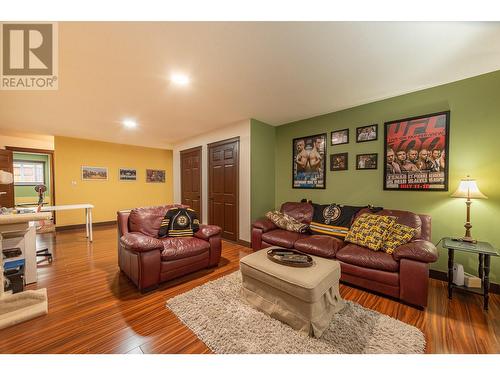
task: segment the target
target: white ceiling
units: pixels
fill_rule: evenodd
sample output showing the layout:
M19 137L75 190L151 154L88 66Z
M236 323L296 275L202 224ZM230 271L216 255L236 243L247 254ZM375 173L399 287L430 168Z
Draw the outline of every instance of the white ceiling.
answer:
M179 141L248 118L254 118L275 125L310 117L465 78L500 69L500 23L448 23L300 22L233 22L229 23L161 22L79 23L65 22L59 24L59 91L0 91L0 128L53 135L61 135L156 147L169 147ZM175 87L169 84L167 77L173 70L190 74L193 83L188 87ZM124 130L119 122L125 117L137 118L139 129Z

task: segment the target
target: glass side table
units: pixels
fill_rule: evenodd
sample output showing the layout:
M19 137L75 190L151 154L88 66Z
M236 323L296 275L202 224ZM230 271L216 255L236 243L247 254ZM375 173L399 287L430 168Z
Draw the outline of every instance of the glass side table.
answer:
M454 288L473 293L478 294L483 296L484 304L484 310L488 310L490 258L492 256L500 256L499 252L488 242L469 243L455 240L449 237L446 237L441 239L443 248L448 249L448 298L451 299ZM455 250L478 254L479 265L478 268L478 276L482 281L482 288L471 288L464 286L460 286L453 283L453 272L454 254Z

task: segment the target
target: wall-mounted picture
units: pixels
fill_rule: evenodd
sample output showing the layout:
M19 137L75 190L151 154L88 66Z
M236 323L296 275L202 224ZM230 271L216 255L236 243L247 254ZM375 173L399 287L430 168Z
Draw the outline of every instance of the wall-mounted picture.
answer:
M356 142L358 143L365 142L374 141L378 139L378 124L373 124L371 125L359 127L356 128Z
M343 130L333 131L331 133L331 145L338 145L345 144L349 143L349 129L341 129Z
M337 171L348 170L348 153L339 153L337 154L331 154L330 157L330 171Z
M151 183L164 183L166 179L166 171L164 170L147 169L146 172L146 182Z
M324 189L326 185L325 177L326 173L326 151L327 133L293 139L292 143L293 151L292 188L318 189Z
M107 180L108 178L108 169L105 167L100 167L82 166L81 169L82 180Z
M373 153L369 154L360 154L356 155L356 169L359 170L364 170L377 169L377 165L378 155L377 153Z
M398 120L385 123L384 146L384 190L391 190L448 191L448 178L449 162L448 155L449 139L450 111Z
M136 169L126 168L120 168L119 171L119 177L120 181L136 181L137 177L137 173Z

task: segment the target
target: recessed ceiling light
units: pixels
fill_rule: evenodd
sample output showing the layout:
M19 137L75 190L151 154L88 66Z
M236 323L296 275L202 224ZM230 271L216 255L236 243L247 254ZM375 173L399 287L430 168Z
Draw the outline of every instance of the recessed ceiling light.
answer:
M135 120L131 119L124 119L122 122L123 126L130 129L138 127L137 126L137 122Z
M190 83L190 79L187 75L179 73L174 73L170 76L170 80L175 84L181 86L186 86Z

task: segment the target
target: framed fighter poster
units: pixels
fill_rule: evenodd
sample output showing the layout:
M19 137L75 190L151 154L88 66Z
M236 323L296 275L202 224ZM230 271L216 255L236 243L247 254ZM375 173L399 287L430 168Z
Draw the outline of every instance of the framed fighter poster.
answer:
M326 151L327 133L293 139L293 156L292 179L292 188L315 189L326 189Z
M385 123L384 144L384 190L406 190L429 191L448 191L449 145L450 111L437 113L388 122Z

